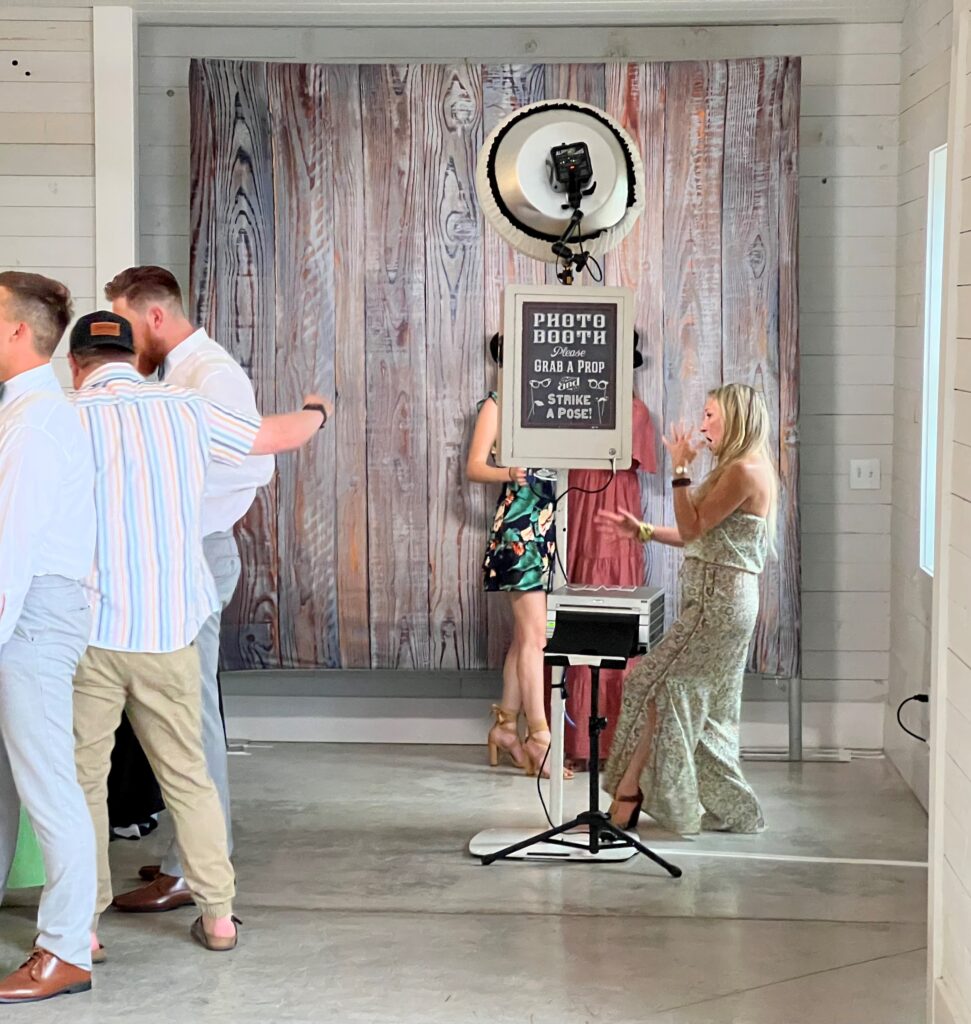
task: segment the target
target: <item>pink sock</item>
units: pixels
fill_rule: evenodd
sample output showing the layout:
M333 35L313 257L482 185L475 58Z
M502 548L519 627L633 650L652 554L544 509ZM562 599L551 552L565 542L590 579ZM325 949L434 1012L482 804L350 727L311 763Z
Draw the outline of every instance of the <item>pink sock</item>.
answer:
M96 933L93 930L91 933L91 951L96 952L100 948L100 944Z

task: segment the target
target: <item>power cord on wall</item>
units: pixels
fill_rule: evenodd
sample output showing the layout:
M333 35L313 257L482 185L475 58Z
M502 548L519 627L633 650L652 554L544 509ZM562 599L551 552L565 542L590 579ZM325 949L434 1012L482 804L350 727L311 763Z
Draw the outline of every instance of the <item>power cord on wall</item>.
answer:
M897 710L897 721L902 730L914 738L924 743L928 742L926 738L915 733L905 726L901 719L901 712L905 705L912 701L920 702L925 704L929 702L929 694L915 694L902 701Z

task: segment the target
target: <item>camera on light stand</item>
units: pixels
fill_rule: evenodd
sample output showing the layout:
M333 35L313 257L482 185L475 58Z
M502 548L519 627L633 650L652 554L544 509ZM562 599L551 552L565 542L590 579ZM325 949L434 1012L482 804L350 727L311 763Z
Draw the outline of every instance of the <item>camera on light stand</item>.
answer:
M579 253L570 248L571 237L575 234L579 235L580 224L584 214L581 208L582 198L592 196L596 188L596 181L587 187L593 178L593 169L588 147L584 141L553 147L550 152L549 167L551 188L556 192L566 192L569 201L561 207L573 211L568 225L560 239L552 244L552 252L557 257L561 268L556 275L564 285L572 285L574 281L574 269L578 275L586 268L591 257L581 246Z

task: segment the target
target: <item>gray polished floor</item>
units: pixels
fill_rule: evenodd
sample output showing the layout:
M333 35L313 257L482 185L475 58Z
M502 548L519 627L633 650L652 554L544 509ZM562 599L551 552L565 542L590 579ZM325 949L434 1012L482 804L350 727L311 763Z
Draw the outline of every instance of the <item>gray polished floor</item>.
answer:
M616 866L511 862L484 868L464 852L469 836L486 826L540 826L535 783L511 771L485 768L484 749L279 745L232 758L242 930L240 948L230 956L206 953L188 940L192 908L154 917L105 916L102 934L111 962L97 970L95 992L7 1012L4 1019L84 1024L116 1021L363 1022L367 1024L584 1024L588 1022L682 1024L918 1024L924 1019L926 818L887 761L867 760L844 764L749 763L746 771L765 802L770 829L756 837L708 835L691 843L655 830L642 818L641 836L684 867L684 878L672 880L644 859ZM12 966L32 937L31 894L19 893L0 915L0 963ZM128 888L138 865L152 859L153 840L112 845L116 885ZM567 789L571 806L585 801L586 776L579 776Z

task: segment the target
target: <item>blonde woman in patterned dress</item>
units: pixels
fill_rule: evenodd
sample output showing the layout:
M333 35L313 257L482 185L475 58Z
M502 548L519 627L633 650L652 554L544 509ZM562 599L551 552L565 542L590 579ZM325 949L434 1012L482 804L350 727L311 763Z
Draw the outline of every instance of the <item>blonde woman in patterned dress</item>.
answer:
M765 826L759 801L743 776L739 758L739 725L744 674L759 607L759 579L775 535L779 485L769 451L770 420L763 396L747 385L729 384L709 392L698 445L682 426L663 439L672 459L675 527L651 526L627 512L600 514L601 527L615 536L657 542L685 549L681 578L681 615L663 639L626 679L621 713L606 771L606 788L614 797L611 818L621 827L633 827L642 808L665 828L686 836L707 829L745 833L759 832ZM694 489L688 474L699 450L706 444L716 458L715 469Z

